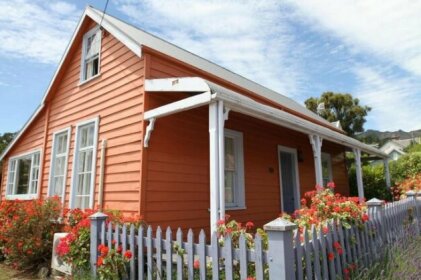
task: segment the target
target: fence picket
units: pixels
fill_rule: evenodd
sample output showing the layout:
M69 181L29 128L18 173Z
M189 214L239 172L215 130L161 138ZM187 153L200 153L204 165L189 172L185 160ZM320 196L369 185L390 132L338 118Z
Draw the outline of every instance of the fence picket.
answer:
M312 253L311 246L309 242L309 236L308 229L306 228L304 228L304 235L305 261L306 275L307 279L313 279L312 266Z
M240 271L240 275L241 279L246 279L248 275L247 274L247 248L246 239L244 235L244 233L243 232L240 236L239 241L239 253Z
M147 231L146 245L147 249L147 276L148 280L152 280L153 276L153 272L154 268L153 263L153 245L152 234L152 230L151 226L148 226Z
M161 280L162 278L163 280L162 273L162 232L161 227L158 226L157 230L156 231L156 237L155 241L156 253L155 252L156 258L156 269L157 279Z
M344 270L346 266L347 262L347 252L344 241L344 235L342 223L338 222L338 236L339 242L341 246L342 250L341 259L341 264L342 270Z
M166 270L166 279L168 280L172 280L172 236L172 232L170 227L167 227L166 233L165 244L165 250Z
M201 230L199 236L199 242L198 251L200 266L200 280L206 280L206 235L204 231L205 230Z
M263 270L264 272L263 263L263 252L262 239L259 233L257 233L254 240L255 246L254 250L255 256L255 264L256 280L263 280L264 275Z
M137 243L138 245L138 280L143 280L145 275L144 274L144 263L145 265L144 258L144 238L143 240L144 234L144 230L143 226L139 226L138 233Z
M232 239L230 234L227 234L224 241L224 246L223 246L225 261L224 260L225 270L225 279L229 280L233 280L233 267L232 244Z
M192 229L190 229L188 230L187 241L187 246L186 250L187 254L188 276L188 278L189 280L193 280L194 274L194 242L193 244L194 237Z
M107 228L107 244L108 248L112 249L112 241L113 227L113 223L111 222L109 222Z
M316 280L318 280L322 279L321 277L320 258L320 253L319 244L316 228L313 223L311 230L312 236L313 255L314 259L313 263L314 267L314 276Z
M303 266L302 262L303 254L303 249L301 243L299 230L297 230L296 229L294 238L295 240L295 245L296 269L296 278L299 280L300 280L304 279L303 274Z
M123 255L127 250L127 228L126 224L123 224L122 229L122 236L121 241L122 245L122 249Z
M334 260L335 262L336 274L339 275L340 279L341 277L342 279L341 255L339 254L340 250L334 246L333 251L335 256ZM336 246L339 242L338 243L337 226L336 221L332 221L329 226L332 231L332 245L336 244Z
M101 229L100 240L101 244L104 244L105 246L106 242L106 222L105 222L101 224Z
M133 224L130 227L130 234L129 241L130 249L132 253L132 256L130 260L130 280L134 280L136 275L135 264L135 248L136 250L135 243L135 228Z
M212 279L215 280L219 280L219 246L218 237L216 232L214 232L211 237L211 248L212 268Z
M179 280L183 280L183 263L184 261L182 253L180 251L184 250L183 249L183 241L182 232L180 228L178 228L176 235L177 244L179 248L178 251L177 253L176 251L177 257L177 279Z
M323 226L320 226L318 233L318 235L320 243L320 248L322 265L323 277L323 279L329 279L328 259L327 258L327 242L326 237L323 232Z
M328 232L326 236L327 238L327 243L328 259L328 263L330 279L336 279L336 273L334 255L333 248L332 229L329 223L328 228ZM333 258L331 257L332 255L333 257Z
M120 236L119 232L120 228L119 224L116 223L115 225L114 234L114 239L115 245L114 243L114 248L117 250L120 244Z

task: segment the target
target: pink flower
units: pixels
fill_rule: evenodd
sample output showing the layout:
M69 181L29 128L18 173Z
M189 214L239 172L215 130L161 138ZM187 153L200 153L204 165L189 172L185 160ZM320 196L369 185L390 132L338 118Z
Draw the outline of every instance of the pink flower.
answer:
M194 269L199 269L200 267L200 261L199 260L195 260L193 265Z
M253 228L254 227L254 223L250 221L249 220L246 224L246 228L249 229Z
M328 258L331 262L334 258L334 253L333 252L329 252L328 254Z
M327 185L328 188L333 189L336 187L335 183L333 182L328 182Z

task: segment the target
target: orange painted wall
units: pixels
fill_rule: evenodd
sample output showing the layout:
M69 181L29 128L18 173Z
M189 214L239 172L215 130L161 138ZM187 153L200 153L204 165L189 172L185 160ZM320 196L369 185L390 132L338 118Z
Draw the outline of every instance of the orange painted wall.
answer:
M138 212L141 180L141 174L140 170L141 162L143 123L142 115L143 109L143 93L144 62L120 42L108 33L103 32L101 51L101 57L100 76L80 86L81 36L95 25L91 22L85 22L84 26L59 75L59 81L54 86L47 104L49 111L47 126L47 135L43 160L41 189L42 197L46 197L48 185L52 143L54 132L70 126L72 127L66 186L66 207L69 200L75 137L76 123L99 116L100 120L99 125L98 145L95 187L95 205L97 203L101 140L107 139L108 143L106 153L104 199L106 208L118 209L128 212ZM29 127L25 134L9 153L9 157L44 145L43 137L47 110L44 110L39 119ZM5 175L2 183L3 197L7 179ZM5 158L4 170L6 170L8 158Z
M209 227L209 153L208 108L204 107L157 119L151 138L150 145L147 149L146 189L146 220L153 225L177 227L178 226L191 227L197 230ZM315 183L314 166L312 151L307 135L274 125L236 113L230 113L226 128L243 132L244 153L246 210L234 210L226 212L239 221L253 220L256 224L260 226L274 218L281 212L280 199L279 169L277 149L279 145L300 149L303 155L304 161L299 163L301 194L314 188ZM191 76L197 73L180 65L174 65L164 59L151 54L150 73L150 78L156 78L180 76ZM347 177L343 157L344 148L332 143L324 142L322 151L329 152L332 156L334 179L340 186L337 190L347 193L348 189ZM183 94L163 93L147 93L148 103L148 109L157 107L187 96Z

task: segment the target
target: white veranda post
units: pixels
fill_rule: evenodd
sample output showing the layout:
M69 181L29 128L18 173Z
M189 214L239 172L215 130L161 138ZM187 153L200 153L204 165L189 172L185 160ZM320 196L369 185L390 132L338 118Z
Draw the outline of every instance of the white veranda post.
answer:
M224 183L225 179L224 164L224 123L225 119L224 114L224 108L222 100L209 104L209 127L210 159L210 220L211 232L215 232L218 219L224 219L225 215L225 198Z
M322 140L324 140L318 135L309 135L310 142L312 147L314 159L315 172L316 178L316 184L320 186L323 186L322 162L321 155Z
M360 202L363 202L364 200L364 195L363 180L362 175L361 156L361 151L358 149L353 149L353 150L355 157L356 176L357 181L358 193L359 198Z

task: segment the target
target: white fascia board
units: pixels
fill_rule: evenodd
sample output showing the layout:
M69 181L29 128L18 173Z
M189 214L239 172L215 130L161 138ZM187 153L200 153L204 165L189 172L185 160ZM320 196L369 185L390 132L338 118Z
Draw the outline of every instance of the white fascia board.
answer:
M177 92L194 93L210 91L209 85L206 81L201 78L195 77L188 77L186 78L174 78L152 79L145 79L145 92Z
M103 13L96 10L89 6L88 6L85 11L86 14L93 20L99 24L101 23L101 26L106 30L111 33L114 37L124 44L128 48L134 52L138 57L141 57L142 53L140 44L139 44L125 32L121 30L109 21L108 21L106 17L102 18L102 15Z
M166 105L161 106L157 108L144 112L144 119L149 120L155 118L163 117L169 115L184 111L199 107L210 103L212 98L210 91L206 91L206 92L174 102Z
M35 111L32 115L30 119L26 122L22 129L21 129L12 141L3 152L0 156L0 161L2 161L6 155L14 145L20 138L32 122L39 114L42 110L44 108L44 104L41 104Z
M307 120L302 119L284 111L270 107L271 106L264 105L242 95L226 89L215 93L215 99L219 100L223 100L226 105L232 110L238 112L260 119L282 126L287 127L293 130L308 134L310 133L319 135L324 139L353 148L357 148L368 153L376 155L386 159L386 154L357 140L322 126L313 123Z

